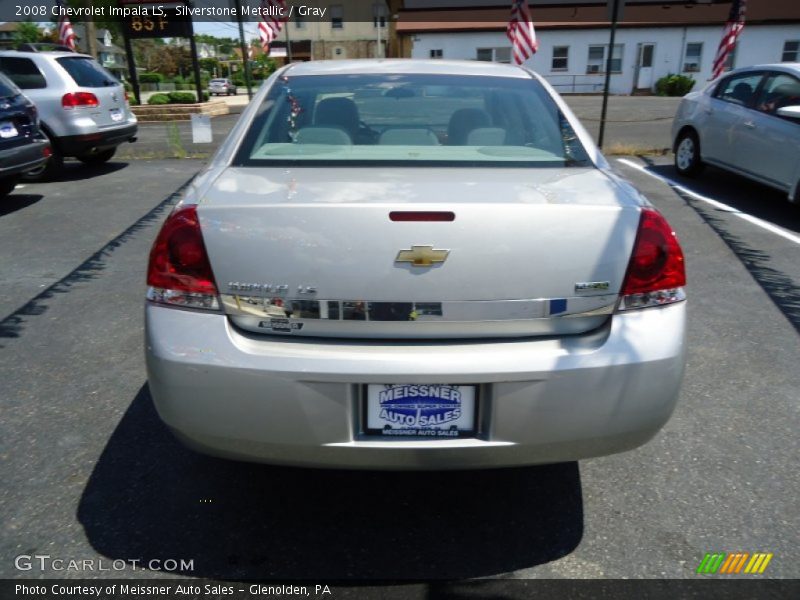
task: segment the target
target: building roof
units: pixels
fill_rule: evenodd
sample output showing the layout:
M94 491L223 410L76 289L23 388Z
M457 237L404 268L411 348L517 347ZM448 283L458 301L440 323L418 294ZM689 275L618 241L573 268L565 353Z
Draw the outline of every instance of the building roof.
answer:
M508 7L488 7L403 10L398 11L397 34L406 34L430 32L487 31L505 31L509 17ZM654 27L698 25L722 25L729 15L730 2L713 4L672 4L628 5L624 7L623 18L617 26L624 27ZM571 6L531 6L531 15L537 29L595 28L609 26L607 5L576 4ZM800 23L800 2L788 2L784 0L761 0L747 4L747 23L752 24L779 23Z

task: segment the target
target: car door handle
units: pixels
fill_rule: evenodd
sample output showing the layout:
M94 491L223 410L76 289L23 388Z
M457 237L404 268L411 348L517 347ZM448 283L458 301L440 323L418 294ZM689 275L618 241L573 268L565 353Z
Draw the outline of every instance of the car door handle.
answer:
M756 127L754 122L752 121L745 121L743 124L743 126L748 128L751 129L755 129Z

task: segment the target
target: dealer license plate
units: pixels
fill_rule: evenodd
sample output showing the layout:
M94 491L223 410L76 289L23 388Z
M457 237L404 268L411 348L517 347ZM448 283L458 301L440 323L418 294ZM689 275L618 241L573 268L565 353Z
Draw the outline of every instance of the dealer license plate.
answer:
M476 386L435 384L392 384L390 385L367 385L365 416L365 433L373 435L436 438L472 437L475 432L477 396Z
M111 109L110 114L112 121L117 122L121 121L123 118L123 114L121 110L119 109Z
M16 137L20 134L12 122L0 122L0 138L5 139Z

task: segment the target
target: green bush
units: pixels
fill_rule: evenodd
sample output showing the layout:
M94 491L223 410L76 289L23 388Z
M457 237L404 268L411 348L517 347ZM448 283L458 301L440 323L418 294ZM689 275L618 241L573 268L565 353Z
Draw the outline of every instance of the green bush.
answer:
M167 94L169 102L172 104L190 104L196 102L196 98L194 94L189 92L181 92L177 91L175 92L171 92Z
M207 90L203 90L202 95L203 93L203 101L206 102L209 100L210 95L208 91Z
M157 93L153 95L148 99L148 105L158 105L169 104L170 100L167 94Z
M158 93L151 96L148 100L148 105L162 105L171 103L168 94Z
M671 73L659 79L656 83L656 93L661 96L683 96L691 91L696 81L688 76Z
M160 83L164 81L164 76L160 73L146 72L139 75L139 81L142 83Z

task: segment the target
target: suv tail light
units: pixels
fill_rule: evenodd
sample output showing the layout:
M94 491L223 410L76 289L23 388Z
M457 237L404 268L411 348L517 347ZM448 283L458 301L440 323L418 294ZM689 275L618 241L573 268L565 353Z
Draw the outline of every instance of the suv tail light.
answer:
M219 303L217 289L205 247L195 206L178 207L170 214L161 229L150 252L147 280L148 287L147 299L158 303L196 309L219 310Z
M685 299L684 287L686 283L684 257L676 235L664 217L654 208L643 208L641 215L638 231L622 288L619 309L623 310L657 306L681 301Z
M78 107L96 107L100 104L98 98L92 92L73 92L65 94L62 98L62 107L66 109L70 109Z

